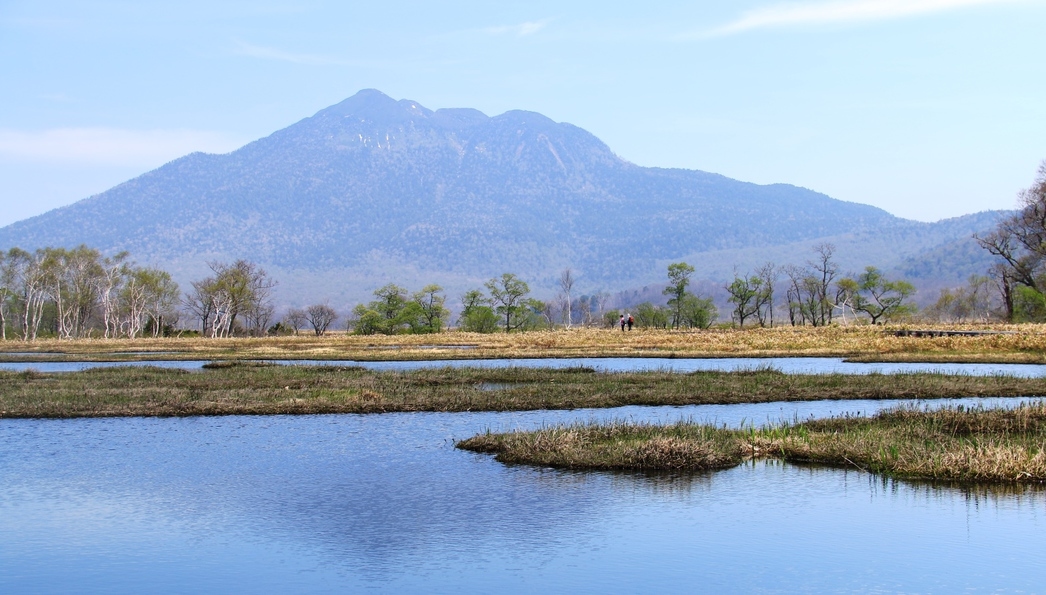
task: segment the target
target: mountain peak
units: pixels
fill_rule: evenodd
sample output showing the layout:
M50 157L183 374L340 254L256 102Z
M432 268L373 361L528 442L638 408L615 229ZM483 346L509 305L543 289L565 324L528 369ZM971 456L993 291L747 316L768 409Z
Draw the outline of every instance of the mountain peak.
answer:
M413 117L426 117L432 114L432 111L411 100L405 99L397 101L377 89L363 89L352 96L334 105L320 111L316 115L330 115L379 120L396 120Z
M506 270L545 285L568 266L583 270L592 289L661 282L664 262L695 258L704 253L777 254L781 246L807 247L823 237L856 237L870 229L910 254L929 244L894 240L909 225L874 207L840 202L810 191L784 185L759 186L697 171L652 169L626 163L587 130L528 111L514 110L492 117L477 110L460 108L431 111L414 101L394 99L375 89L366 90L227 155L189 155L75 205L0 229L0 248L91 245L105 252L131 251L140 262L163 262L184 281L214 259L250 258L269 270L310 276L315 300L332 290L363 300L373 288L392 281L405 284L439 282L451 292L462 291ZM729 276L729 266L720 266L709 259L705 274ZM884 247L878 264L885 269L901 257L888 258ZM306 287L288 281L288 294L308 292Z

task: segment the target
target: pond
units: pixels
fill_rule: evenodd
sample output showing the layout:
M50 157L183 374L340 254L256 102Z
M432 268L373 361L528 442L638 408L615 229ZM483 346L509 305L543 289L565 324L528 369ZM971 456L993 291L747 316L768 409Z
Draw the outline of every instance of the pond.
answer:
M771 358L624 358L544 358L522 359L465 359L410 361L298 360L274 360L270 363L281 365L318 365L359 366L379 370L407 370L443 367L471 367L484 368L507 367L548 368L590 367L602 371L621 372L657 370L669 370L677 372L747 370L770 367L788 374L813 373L837 373L854 374L924 372L961 373L975 375L990 375L1001 374L1026 377L1038 377L1046 375L1046 365L1034 364L909 363L857 363L845 361L841 358L817 357ZM151 366L186 369L200 369L208 360L156 360L150 361L98 362L0 362L0 370L22 371L32 369L42 372L69 372L92 368L122 366Z
M500 464L488 456L453 449L453 441L487 430L526 429L575 420L620 419L666 422L689 418L729 425L879 410L881 401L849 401L533 412L49 420L0 420L0 592L341 592L366 589L391 592L589 592L1001 591L1038 591L1046 582L1046 563L1038 550L1046 533L1046 493L1038 490L969 489L890 481L858 471L758 462L713 474L657 475L571 472ZM986 400L965 399L929 403L1018 403L1019 399Z

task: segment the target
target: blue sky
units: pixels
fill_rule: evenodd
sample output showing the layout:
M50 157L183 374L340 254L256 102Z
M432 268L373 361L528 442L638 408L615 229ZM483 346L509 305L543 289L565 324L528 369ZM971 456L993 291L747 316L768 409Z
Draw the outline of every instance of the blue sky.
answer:
M474 107L492 115L511 109L528 109L590 130L623 157L641 165L701 169L756 183L786 182L814 189L840 199L873 204L903 217L932 220L1015 205L1016 191L1030 184L1046 152L1046 0L873 0L632 2L325 2L321 1L31 2L0 0L0 226L79 200L192 151L225 152L304 118L365 88L377 88L394 97L414 99L429 108Z

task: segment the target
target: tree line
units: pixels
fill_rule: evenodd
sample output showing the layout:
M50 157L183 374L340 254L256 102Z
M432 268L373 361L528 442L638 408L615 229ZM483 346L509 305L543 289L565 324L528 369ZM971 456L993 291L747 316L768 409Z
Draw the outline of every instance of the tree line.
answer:
M1046 164L1045 160L1039 167L1033 184L1018 193L1018 212L1001 220L991 232L974 235L975 241L997 259L984 275L972 275L963 286L941 289L935 302L920 313L922 319L958 323L1004 320L1010 322L1046 322ZM815 247L815 257L802 267L788 266L779 269L769 263L753 273L737 275L726 288L732 308L731 321L740 326L753 319L760 325L773 325L775 287L780 279L785 285L785 298L788 320L793 325L825 325L837 318L860 317L872 323L913 316L917 308L908 300L916 291L907 281L889 279L877 268L869 266L861 274L839 277L830 243Z
M30 252L16 247L0 254L0 339L19 338L29 342L42 335L68 339L92 336L131 338L189 332L208 337L297 333L309 326L316 335L324 335L341 316L326 303L290 309L277 321L271 294L278 283L261 268L247 260L207 263L212 274L191 283L184 295L166 270L134 264L127 251L104 257L97 249L81 246L71 249L47 247ZM788 324L820 326L859 320L875 323L912 316L917 310L910 300L916 291L910 282L891 278L873 265L856 275L841 275L832 244L820 244L807 264L778 267L771 262L744 274L737 273L725 287L731 325L773 326L783 312ZM668 264L664 305L645 302L623 309L607 309L609 293L575 296L576 275L568 268L558 277L559 293L548 302L532 298L527 282L508 272L462 294L457 327L470 332L509 332L574 325L612 327L627 313L640 328L708 328L720 318L712 297L695 295L688 289L695 268L684 262ZM1001 221L992 232L974 236L979 245L998 259L985 276L975 275L962 287L942 289L936 302L922 312L922 317L953 322L1000 320L1046 322L1046 165L1044 161L1032 186L1019 193L1019 212ZM357 306L346 318L346 328L360 334L438 333L452 325L444 288L431 283L414 292L393 283L375 290L374 300Z
M775 299L782 288L788 323L793 326L826 326L838 320L844 323L863 319L872 324L910 316L917 310L910 299L915 293L915 287L907 281L890 279L876 267L868 266L859 275L840 275L838 263L834 260L835 247L831 244L824 243L814 247L814 257L803 266L791 265L780 267L768 262L754 272L743 274L735 273L733 281L725 287L731 307L731 323L743 328L746 322L754 322L761 326L774 326Z
M0 338L7 339L9 330L26 342L43 335L67 339L95 336L110 338L187 334L213 338L299 333L308 327L318 336L326 334L341 315L327 303L289 309L278 321L271 295L278 284L264 269L247 260L209 262L210 275L192 282L184 295L167 271L135 264L126 252L104 257L97 249L81 246L75 249L45 248L30 252L15 247L0 256ZM606 310L608 292L573 297L575 275L568 268L560 278L561 294L549 302L532 298L528 283L508 272L462 294L457 327L468 332L515 332L554 327L565 319L566 326L613 326L619 312ZM393 283L374 290L374 300L357 306L346 317L345 328L357 334L439 333L452 325L446 292L434 283L413 292ZM717 317L711 299L695 297L687 289L693 268L684 263L670 264L667 306L640 305L639 326L707 328Z
M81 245L72 249L47 247L30 252L16 247L0 254L0 340L11 336L30 342L43 335L66 339L94 336L117 338L155 337L187 332L216 337L226 337L235 334L264 334L275 312L269 296L276 283L262 269L243 259L230 264L216 262L208 263L213 275L191 283L192 289L183 295L167 270L134 264L127 251L105 257L96 249Z
M74 249L44 248L31 253L16 247L0 255L0 327L6 340L9 327L23 340L32 341L42 333L65 339L93 336L109 338L191 334L218 339L237 335L298 334L308 326L318 337L326 334L341 315L326 302L289 310L277 321L271 295L278 283L251 261L209 262L210 275L191 282L189 290L182 295L168 272L134 264L125 252L106 258L93 248L82 246ZM626 314L641 328L708 328L720 318L713 298L694 294L688 289L695 269L685 262L668 264L664 305L644 302L625 310L605 308L611 295L604 292L574 297L575 273L567 268L559 277L560 293L548 302L532 298L528 284L513 273L506 273L460 295L461 309L455 325L467 332L514 332L573 325L613 327ZM831 245L817 247L818 259L806 268L785 267L787 311L791 324L830 324L839 306L868 314L872 322L908 311L904 300L913 292L909 283L888 281L872 266L858 278L837 280ZM374 291L374 300L355 307L346 317L345 328L357 334L439 333L452 325L446 292L434 283L413 292L396 284L388 284ZM742 326L751 319L772 327L778 269L769 264L752 274L737 277L727 288L733 321Z
M7 339L9 328L24 341L35 340L42 331L59 338L70 339L99 334L105 337L123 337L158 336L178 321L179 288L167 272L154 268L137 266L128 260L127 252L104 258L96 249L82 246L73 249L45 248L30 252L16 247L0 254L0 338Z
M505 273L498 277L492 278L481 287L466 291L460 298L462 308L457 320L458 328L465 331L482 333L523 331L553 327L556 319L551 303L531 298L529 284L511 273ZM447 297L442 287L429 284L411 295L406 289L390 283L374 292L375 301L356 306L347 325L357 334L439 333L449 325L451 313L446 307Z

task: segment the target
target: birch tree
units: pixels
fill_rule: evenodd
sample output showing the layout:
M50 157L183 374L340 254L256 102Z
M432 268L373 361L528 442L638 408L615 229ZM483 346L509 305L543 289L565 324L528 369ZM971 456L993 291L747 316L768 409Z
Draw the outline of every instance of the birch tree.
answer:
M85 336L88 331L88 324L98 302L98 279L103 273L100 261L100 253L96 250L83 245L71 250L48 248L44 249L44 266L48 297L54 303L58 334L60 338L70 339Z
M105 257L100 264L100 273L95 280L98 298L101 306L105 338L116 337L119 333L119 295L123 284L129 272L129 267L126 261L129 256L128 252L121 252L111 257Z
M210 334L212 338L229 336L235 332L237 319L242 315L247 321L249 330L256 333L264 333L265 329L257 327L266 325L272 314L271 303L271 294L277 283L269 277L265 270L250 262L242 259L230 264L215 261L208 264L214 274L204 279L192 282L193 290L186 295L183 302L188 310L201 321L201 334Z
M47 295L46 272L43 265L46 254L43 250L38 250L33 253L17 248L11 248L7 256L12 285L18 305L18 317L23 341L34 341L37 337Z
M7 330L8 320L11 303L15 295L13 288L15 282L14 277L14 273L13 260L8 257L8 253L0 251L0 340L7 341Z
M561 274L559 278L559 284L564 297L563 302L563 307L565 315L567 329L571 328L572 324L572 289L575 283L575 278L571 269L567 267Z

